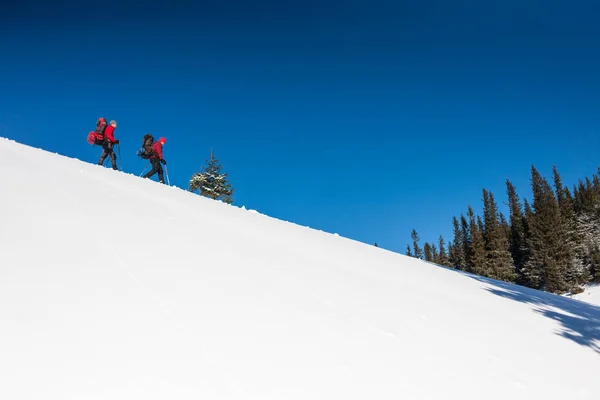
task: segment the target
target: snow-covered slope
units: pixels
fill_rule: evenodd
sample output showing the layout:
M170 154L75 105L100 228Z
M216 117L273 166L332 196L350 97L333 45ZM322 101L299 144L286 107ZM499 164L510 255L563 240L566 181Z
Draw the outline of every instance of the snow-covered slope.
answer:
M570 296L573 298L578 300L587 302L600 307L600 284L592 284L586 285L584 292Z
M585 303L463 274L347 239L216 202L176 188L0 139L0 257L0 399L172 399L464 399L600 399L600 308Z

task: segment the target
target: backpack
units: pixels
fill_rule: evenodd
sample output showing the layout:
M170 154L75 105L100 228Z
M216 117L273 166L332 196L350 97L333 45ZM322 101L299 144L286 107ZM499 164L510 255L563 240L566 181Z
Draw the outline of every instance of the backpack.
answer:
M107 122L105 118L102 117L98 119L96 126L96 130L89 133L87 140L89 144L94 145L102 145L105 139L104 134L105 130L107 126Z
M137 154L142 158L145 159L149 159L153 154L152 146L154 143L154 138L151 134L147 134L143 136L142 146L138 152Z

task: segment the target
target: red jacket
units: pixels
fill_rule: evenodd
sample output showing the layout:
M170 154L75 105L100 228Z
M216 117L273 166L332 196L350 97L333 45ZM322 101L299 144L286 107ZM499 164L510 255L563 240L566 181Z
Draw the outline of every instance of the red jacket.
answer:
M114 132L115 128L111 125L108 125L105 129L105 137L108 141L109 142L114 144L115 143Z
M161 160L163 159L162 150L162 145L159 140L152 145L152 150L154 154L155 152L157 156L158 154L158 158ZM150 158L156 158L153 153L153 156Z

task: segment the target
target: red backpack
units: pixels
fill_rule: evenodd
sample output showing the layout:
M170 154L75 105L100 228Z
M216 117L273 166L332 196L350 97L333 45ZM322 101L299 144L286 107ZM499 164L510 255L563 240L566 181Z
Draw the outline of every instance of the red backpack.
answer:
M90 131L87 140L89 144L94 145L102 145L105 139L104 134L107 124L107 122L105 118L102 117L98 119L95 131Z

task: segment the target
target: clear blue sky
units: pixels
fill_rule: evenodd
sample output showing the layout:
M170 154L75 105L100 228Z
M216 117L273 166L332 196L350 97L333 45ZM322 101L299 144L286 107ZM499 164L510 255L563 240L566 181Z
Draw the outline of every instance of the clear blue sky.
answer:
M172 184L184 188L213 148L235 188L235 204L278 218L403 252L414 227L424 240L436 240L440 233L451 240L451 219L471 205L480 213L482 187L492 190L499 201L505 201L505 178L513 180L521 196L530 198L529 177L531 163L549 178L555 163L568 185L595 172L600 160L600 5L592 1L503 1L491 6L481 1L273 1L163 1L44 2L28 0L4 4L0 16L0 136L94 163L101 151L87 144L86 137L100 115L117 121L124 170L138 175L146 164L134 155L145 132L168 138L164 151Z

